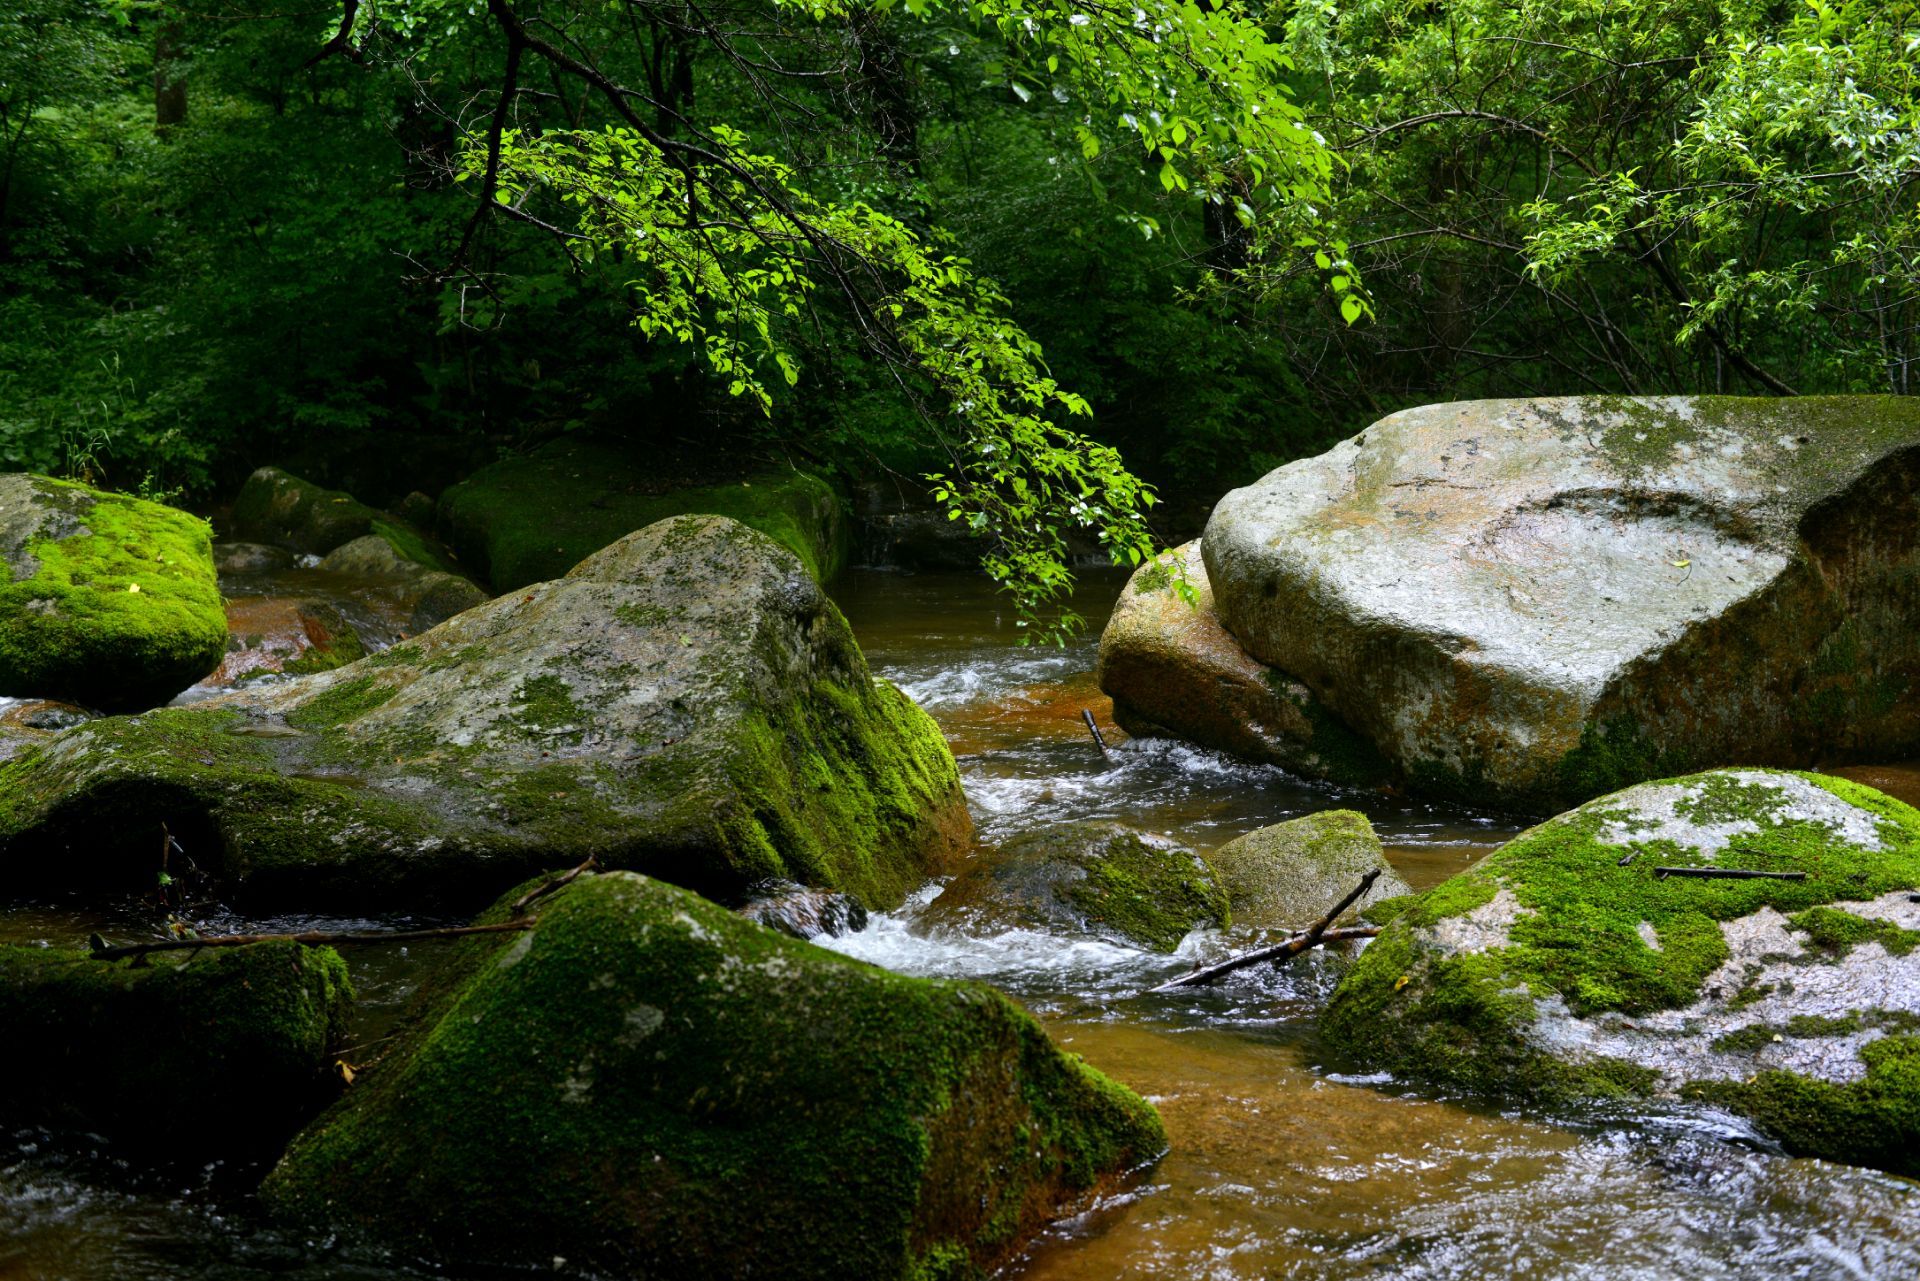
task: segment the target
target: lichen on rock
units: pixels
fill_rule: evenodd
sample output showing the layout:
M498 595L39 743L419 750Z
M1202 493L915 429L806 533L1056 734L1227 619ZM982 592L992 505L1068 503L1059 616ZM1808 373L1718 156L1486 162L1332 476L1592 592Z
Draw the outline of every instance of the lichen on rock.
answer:
M163 703L212 670L220 660L227 634L205 522L154 502L24 473L0 475L0 696L52 698L113 711Z
M1797 1151L1913 1172L1920 1169L1920 1079L1904 1046L1920 1028L1920 902L1920 812L1860 785L1816 775L1746 768L1643 784L1589 803L1526 832L1462 874L1411 901L1360 958L1335 991L1322 1030L1342 1053L1410 1075L1491 1093L1558 1099L1654 1093L1706 1097L1746 1114ZM1662 875L1663 867L1804 873L1802 879L1702 879ZM1790 1118L1781 1101L1790 1098L1808 1114Z
M1030 1016L984 985L901 977L776 934L698 897L632 873L587 876L541 903L531 932L464 942L392 1051L294 1144L263 1187L268 1207L298 1222L351 1226L442 1258L545 1266L556 1254L585 1270L623 1276L980 1277L1005 1260L1047 1219L1114 1187L1162 1152L1165 1132L1150 1105L1054 1046Z

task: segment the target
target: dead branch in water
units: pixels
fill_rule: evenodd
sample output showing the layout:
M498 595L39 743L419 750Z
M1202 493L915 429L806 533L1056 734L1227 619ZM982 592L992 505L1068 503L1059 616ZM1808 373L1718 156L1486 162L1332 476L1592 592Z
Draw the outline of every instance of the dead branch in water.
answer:
M92 957L107 960L144 955L156 952L239 946L272 941L289 941L308 946L356 945L434 940L531 929L538 919L524 914L530 906L597 867L597 859L590 855L584 862L562 874L553 876L515 901L509 909L512 919L488 924L426 928L417 930L336 932L322 931L227 935L193 938L180 938L111 946L97 933L90 938Z
M1108 749L1091 710L1082 708L1082 718L1093 739L1103 756L1107 754Z
M1365 895L1380 874L1380 870L1376 869L1365 874L1358 885L1317 922L1281 943L1232 957L1213 965L1197 969L1148 991L1158 993L1187 987L1207 985L1232 972L1265 962L1281 963L1321 943L1375 937L1380 931L1380 927L1354 927L1337 930L1332 928L1333 922L1356 901Z
M402 931L350 932L309 931L286 933L247 934L173 939L110 946L98 933L91 937L92 956L96 959L110 960L156 952L242 946L260 942L289 941L310 946L384 943L418 941L531 929L538 918L525 917L503 922Z

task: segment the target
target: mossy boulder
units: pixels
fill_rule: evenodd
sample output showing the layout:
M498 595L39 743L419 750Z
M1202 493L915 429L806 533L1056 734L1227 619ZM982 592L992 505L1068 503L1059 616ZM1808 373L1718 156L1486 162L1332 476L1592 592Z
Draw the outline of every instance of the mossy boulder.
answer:
M400 557L429 569L450 573L453 567L428 538L405 521L364 504L346 492L323 488L277 467L267 466L252 472L234 501L226 523L233 538L250 542L278 546L301 554L321 556L369 534L387 542Z
M1341 923L1351 923L1374 904L1411 892L1411 888L1388 863L1379 840L1366 816L1347 809L1314 814L1259 829L1220 846L1208 860L1228 897L1234 923L1238 926L1269 929L1303 927L1325 915L1371 871L1380 874L1365 896L1341 917Z
M228 638L205 522L161 504L23 473L0 474L0 696L53 698L110 710L144 707L166 702L214 669Z
M1859 784L1812 774L1739 768L1647 783L1597 800L1527 831L1468 870L1420 896L1388 905L1400 910L1339 983L1322 1024L1328 1044L1371 1065L1469 1090L1545 1099L1674 1095L1706 1098L1749 1117L1795 1152L1920 1174L1920 902L1920 812ZM1802 879L1700 879L1662 874L1669 867L1803 873Z
M0 1114L9 1125L35 1124L82 1129L145 1147L189 1155L196 1166L215 1156L266 1159L333 1098L340 1078L331 1055L343 1045L352 993L343 961L332 950L272 941L240 947L103 962L77 949L0 946L0 1018L14 1051L0 1058Z
M955 765L936 724L893 686L873 678L845 620L793 554L757 532L722 517L678 517L625 537L567 575L474 607L423 635L341 668L143 715L91 721L0 767L0 861L12 884L73 888L152 884L163 821L196 862L245 902L359 908L434 900L475 907L534 870L596 857L730 900L775 876L849 893L871 908L891 907L965 848L971 828Z
M1217 618L1200 545L1196 539L1136 569L1118 599L1100 638L1096 675L1101 690L1112 698L1115 722L1135 737L1166 737L1196 742L1248 760L1275 765L1295 773L1355 785L1377 784L1390 776L1390 767L1369 742L1351 730L1300 682L1250 656ZM1177 591L1176 576L1182 574L1196 596L1191 604Z
M1033 831L981 856L950 883L922 917L929 925L959 925L972 931L1026 928L1095 936L1156 952L1172 952L1194 928L1226 926L1230 915L1227 897L1204 858L1173 843L1114 823L1071 823Z
M335 548L321 560L318 569L333 575L375 583L387 594L397 594L407 614L407 630L412 634L423 632L490 598L486 591L458 574L431 568L401 554L390 540L378 534L369 534Z
M984 1276L1049 1218L1119 1184L1162 1152L1166 1138L1152 1106L1055 1047L1028 1014L984 985L900 977L769 931L696 896L636 874L586 876L539 906L534 930L464 943L445 980L391 1053L291 1147L262 1190L269 1208L296 1221L351 1226L437 1257L545 1267L555 1256L594 1274L659 1277L908 1278Z
M1920 565L1920 403L1904 397L1716 398L1592 398L1447 403L1396 413L1319 457L1291 463L1217 503L1201 545L1218 618L1253 659L1288 673L1427 794L1545 814L1633 782L1731 761L1784 767L1906 757L1920 750L1920 634L1913 624Z
M628 533L680 513L725 515L769 536L799 557L816 581L825 582L845 563L850 538L838 495L821 479L792 469L766 471L718 485L680 484L662 476L636 446L565 436L522 456L488 466L442 494L438 506L439 521L457 555L501 592L566 574L577 563Z

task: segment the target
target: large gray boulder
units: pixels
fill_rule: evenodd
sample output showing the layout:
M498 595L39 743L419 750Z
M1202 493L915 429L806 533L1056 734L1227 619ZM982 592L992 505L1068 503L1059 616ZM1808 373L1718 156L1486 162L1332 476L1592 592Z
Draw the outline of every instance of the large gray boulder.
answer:
M1115 604L1100 638L1096 675L1101 690L1112 698L1115 723L1135 737L1169 737L1195 741L1246 759L1272 764L1296 773L1356 785L1380 782L1390 770L1371 742L1352 731L1298 680L1251 657L1218 619L1198 540L1164 554L1135 570ZM1194 596L1190 602L1177 589L1182 575Z
M1220 500L1202 546L1219 618L1252 657L1298 679L1425 791L1541 812L1650 776L1729 761L1792 765L1898 755L1920 749L1920 593L1920 403L1899 398L1839 397L1795 400L1582 398L1437 404L1393 415L1320 456L1291 464Z
M424 900L481 903L530 871L594 857L726 898L773 876L847 892L869 907L892 907L966 845L970 825L953 760L935 723L894 687L873 678L845 620L792 552L724 517L678 517L630 534L557 579L472 608L421 636L339 669L146 714L92 721L0 766L0 861L11 883L97 888L119 882L151 886L164 822L196 864L248 901L387 908Z
M1030 1015L985 985L903 977L774 933L696 896L638 875L618 872L584 877L535 905L534 928L461 943L415 1018L336 1107L297 1139L262 1189L271 1210L302 1223L358 1228L411 1251L497 1267L549 1269L561 1255L570 1273L639 1278L739 1277L877 1281L983 1277L1015 1255L1047 1219L1121 1187L1165 1149L1164 1129L1150 1104L1054 1046Z
M1817 775L1742 768L1646 783L1583 805L1525 833L1461 874L1405 904L1342 979L1322 1022L1328 1044L1367 1064L1446 1085L1498 1095L1565 1100L1656 1095L1702 1098L1747 1116L1796 1152L1920 1174L1920 878L1920 812L1859 784ZM1799 874L1802 879L1690 877L1662 872L1674 868Z

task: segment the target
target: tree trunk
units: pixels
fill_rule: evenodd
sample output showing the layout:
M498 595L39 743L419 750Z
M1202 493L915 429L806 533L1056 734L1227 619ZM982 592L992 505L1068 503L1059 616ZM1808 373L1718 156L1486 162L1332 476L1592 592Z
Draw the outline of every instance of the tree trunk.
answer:
M154 91L156 133L164 133L185 120L187 112L187 84L184 63L181 58L179 24L170 22L160 26L155 43Z

